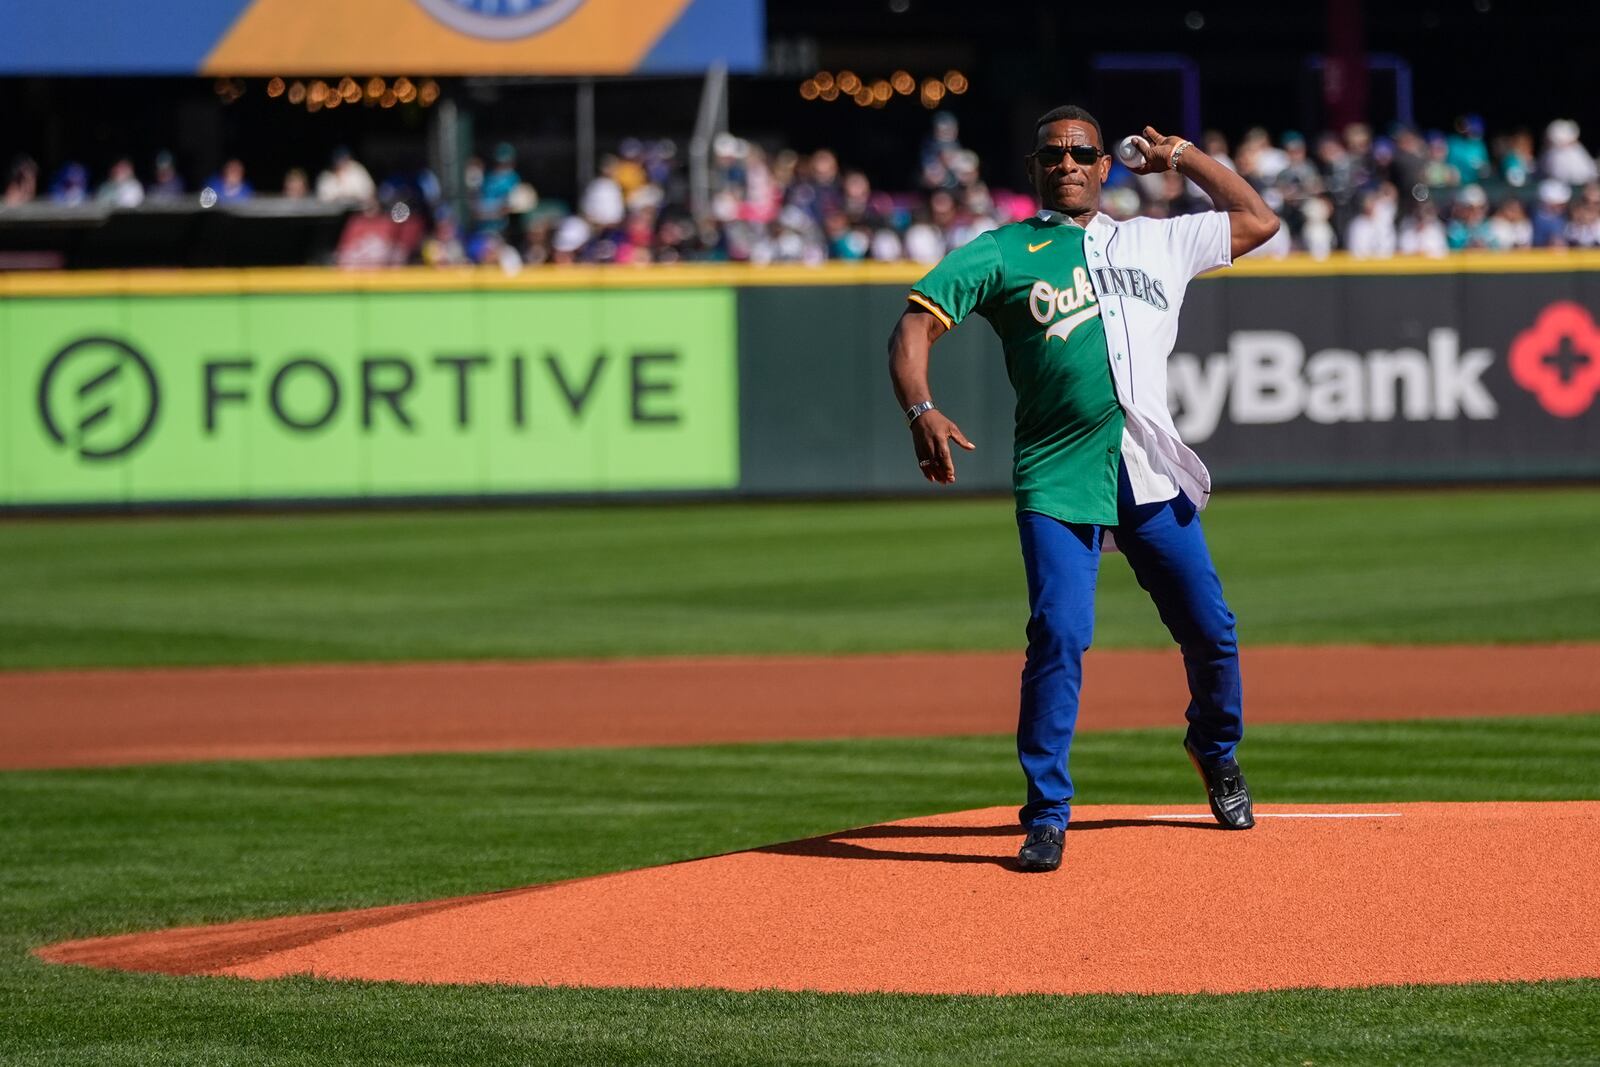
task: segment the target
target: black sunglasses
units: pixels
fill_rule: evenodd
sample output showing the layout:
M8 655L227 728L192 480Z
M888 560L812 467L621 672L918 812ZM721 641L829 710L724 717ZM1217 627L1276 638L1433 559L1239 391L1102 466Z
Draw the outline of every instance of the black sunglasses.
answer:
M1050 145L1041 146L1029 154L1043 166L1048 167L1058 165L1069 155L1075 163L1081 166L1093 165L1101 157L1110 154L1090 145L1079 144L1070 146Z

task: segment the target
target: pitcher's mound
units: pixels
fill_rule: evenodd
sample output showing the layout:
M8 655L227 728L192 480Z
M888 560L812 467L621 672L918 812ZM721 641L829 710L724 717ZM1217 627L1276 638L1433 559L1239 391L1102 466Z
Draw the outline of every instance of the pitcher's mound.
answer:
M1223 832L1203 812L1179 807L1080 807L1075 811L1062 870L1049 875L1021 875L1011 866L1021 836L1009 807L915 819L680 864L452 901L73 942L40 950L48 960L148 970L270 978L295 974L426 983L490 983L949 993L1169 993L1600 976L1600 802L1266 807L1253 832Z

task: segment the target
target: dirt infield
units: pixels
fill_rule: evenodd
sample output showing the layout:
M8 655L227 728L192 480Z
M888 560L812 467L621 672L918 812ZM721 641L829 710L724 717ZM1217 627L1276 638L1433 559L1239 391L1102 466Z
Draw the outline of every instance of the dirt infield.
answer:
M1020 653L829 657L743 657L613 661L65 671L0 673L0 768L60 767L235 758L278 758L411 752L698 743L1003 732L1014 729ZM1244 656L1248 720L1253 723L1600 711L1600 645L1252 648ZM1091 651L1079 730L1176 725L1187 701L1181 660L1171 651Z
M1196 809L1086 806L1075 811L1063 870L1054 875L1021 875L1010 866L1020 836L1009 807L928 817L668 866L452 901L66 943L39 951L49 961L130 969L268 978L297 974L419 983L487 983L949 993L1168 993L1600 977L1600 802L1323 806L1265 809L1254 832L1225 833Z

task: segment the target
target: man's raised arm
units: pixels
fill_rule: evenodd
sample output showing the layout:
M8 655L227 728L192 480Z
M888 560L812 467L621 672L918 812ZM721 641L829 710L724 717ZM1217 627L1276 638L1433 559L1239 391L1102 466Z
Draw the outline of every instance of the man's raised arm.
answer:
M1279 218L1247 181L1184 139L1176 136L1164 136L1148 125L1143 133L1150 146L1143 150L1146 158L1142 166L1131 168L1137 173L1151 173L1174 169L1200 187L1211 199L1216 210L1229 215L1232 257L1238 257L1260 246L1276 234L1281 224ZM1185 146L1174 163L1173 154L1181 146Z
M908 307L897 322L888 344L889 371L895 394L903 412L926 406L913 416L910 426L913 445L921 471L929 481L948 484L955 482L955 467L949 443L952 439L963 449L972 450L976 447L965 436L956 424L932 406L928 378L931 347L948 330L934 314L916 307Z

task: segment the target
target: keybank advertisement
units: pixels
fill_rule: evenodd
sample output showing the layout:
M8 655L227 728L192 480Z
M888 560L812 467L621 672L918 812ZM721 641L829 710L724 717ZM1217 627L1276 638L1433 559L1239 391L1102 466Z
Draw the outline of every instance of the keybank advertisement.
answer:
M6 417L0 448L0 501L6 504L569 493L733 488L739 483L734 293L727 289L669 291L364 293L23 298L0 301L0 402Z
M1221 483L1348 480L1600 475L1600 274L1543 272L1281 278L1241 277L1196 283L1188 289L1177 348L1168 363L1168 398L1180 433L1201 455Z

